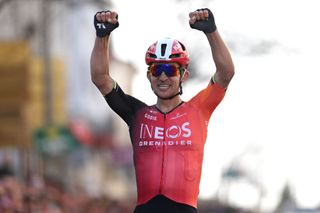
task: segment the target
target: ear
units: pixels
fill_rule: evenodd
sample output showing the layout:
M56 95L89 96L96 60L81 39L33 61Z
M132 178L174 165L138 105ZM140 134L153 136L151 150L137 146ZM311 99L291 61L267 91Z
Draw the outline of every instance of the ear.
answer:
M181 79L181 82L185 82L188 78L189 74L189 72L186 68L185 71L184 70L183 75Z
M151 75L150 71L147 71L147 77L149 81L150 83L151 81Z

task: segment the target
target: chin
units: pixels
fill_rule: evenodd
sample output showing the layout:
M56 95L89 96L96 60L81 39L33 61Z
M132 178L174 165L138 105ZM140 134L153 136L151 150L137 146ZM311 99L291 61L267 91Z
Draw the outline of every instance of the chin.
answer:
M169 94L164 94L160 92L156 92L157 97L163 99L167 98L173 95Z

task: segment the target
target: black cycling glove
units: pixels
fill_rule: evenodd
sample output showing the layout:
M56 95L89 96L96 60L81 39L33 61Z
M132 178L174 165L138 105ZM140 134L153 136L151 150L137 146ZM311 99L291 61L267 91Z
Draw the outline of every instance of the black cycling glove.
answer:
M119 22L113 24L109 22L99 22L96 17L97 14L103 12L108 12L109 10L105 11L103 11L97 12L94 16L94 24L96 31L96 35L101 38L106 37L104 36L110 35L111 32L119 26ZM118 19L118 15L116 18Z
M199 11L207 10L209 15L208 19L204 20L200 20L195 22L194 24L190 24L190 26L191 28L199 30L204 32L205 33L210 33L215 31L217 27L216 26L213 14L212 13L209 8L204 8L196 10Z

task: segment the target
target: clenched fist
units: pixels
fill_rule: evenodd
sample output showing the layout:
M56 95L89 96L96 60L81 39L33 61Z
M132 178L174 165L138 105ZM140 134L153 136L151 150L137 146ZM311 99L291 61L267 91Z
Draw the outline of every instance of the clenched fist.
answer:
M103 11L97 12L94 16L94 24L96 31L96 35L101 38L106 37L104 36L110 35L111 32L119 26L118 18L118 14L117 13L113 11L107 10L108 11Z
M213 14L212 13L209 8L202 8L204 9L199 9L193 12L189 13L189 23L191 28L199 30L204 32L205 33L210 33L215 31L216 30L216 26Z

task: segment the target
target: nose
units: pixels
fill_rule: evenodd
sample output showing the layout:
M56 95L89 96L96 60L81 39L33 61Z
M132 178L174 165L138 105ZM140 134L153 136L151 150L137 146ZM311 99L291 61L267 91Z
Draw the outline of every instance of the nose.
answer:
M159 75L159 80L164 81L169 78L168 77L165 73L166 72L162 72L160 76Z

